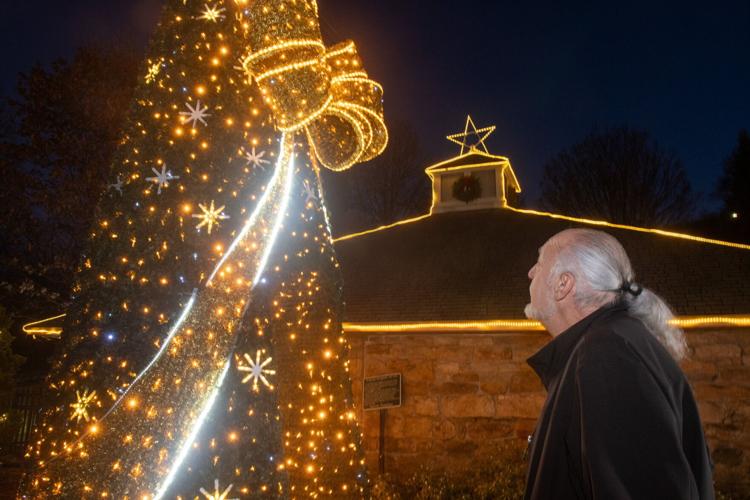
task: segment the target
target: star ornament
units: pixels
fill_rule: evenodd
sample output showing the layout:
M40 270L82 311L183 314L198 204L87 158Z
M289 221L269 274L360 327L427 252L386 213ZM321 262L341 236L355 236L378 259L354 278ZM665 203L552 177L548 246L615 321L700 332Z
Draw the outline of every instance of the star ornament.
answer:
M205 127L207 124L205 118L212 115L207 113L208 108L207 106L201 107L201 103L199 99L194 107L189 103L184 103L189 110L178 113L183 116L182 123L191 123L192 128L195 129L198 122L202 123Z
M90 419L89 410L89 405L92 403L96 396L96 390L89 392L87 388L82 394L77 389L76 394L77 401L69 405L73 410L69 420L75 419L77 424L83 418L87 423Z
M496 129L495 125L477 129L470 115L467 116L464 132L446 136L446 139L461 146L461 150L460 154L463 155L466 148L470 152L477 151L481 148L485 153L490 154L484 142Z
M215 204L212 199L209 208L202 204L198 204L203 214L193 214L192 217L200 219L201 221L196 227L197 230L204 226L208 227L206 232L210 235L214 225L218 226L220 220L225 220L231 218L223 213L225 207L223 204L221 207L215 208Z
M233 487L233 484L229 484L223 491L220 488L218 479L214 479L214 488L213 492L210 492L201 487L200 490L201 494L205 497L205 500L240 500L237 498L228 498L229 493Z
M146 178L146 181L152 182L158 185L157 194L161 194L162 187L168 187L170 181L175 179L179 179L179 176L174 176L167 168L165 163L162 167L161 172L152 167L152 171L155 173L155 177L150 177Z
M225 17L224 13L226 9L222 7L219 7L216 5L209 6L208 4L204 4L204 9L198 19L200 19L212 22L216 22L221 19L224 19Z
M241 359L237 367L238 371L248 373L242 380L242 383L247 383L252 379L252 388L254 392L259 392L259 381L272 391L273 387L269 382L265 375L275 375L276 371L265 367L273 361L270 357L261 362L262 350L257 350L255 361L251 357L247 352L243 356L247 363L246 365Z

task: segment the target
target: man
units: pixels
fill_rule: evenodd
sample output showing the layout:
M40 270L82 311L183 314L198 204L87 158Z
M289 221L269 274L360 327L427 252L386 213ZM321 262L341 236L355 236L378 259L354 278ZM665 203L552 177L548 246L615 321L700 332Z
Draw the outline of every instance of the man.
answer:
M530 270L530 301L525 310L527 317L541 321L554 339L528 360L546 387L548 395L531 442L525 499L714 499L712 472L697 407L687 381L677 363L687 351L683 332L667 323L672 316L668 306L656 295L636 283L627 254L616 239L604 232L574 228L555 235L540 248L538 261Z

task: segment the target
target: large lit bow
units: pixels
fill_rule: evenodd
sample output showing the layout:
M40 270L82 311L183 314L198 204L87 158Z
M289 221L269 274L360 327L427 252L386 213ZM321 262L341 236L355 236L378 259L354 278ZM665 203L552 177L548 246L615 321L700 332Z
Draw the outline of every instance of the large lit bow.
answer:
M387 130L383 120L382 87L376 82L369 79L353 41L345 41L327 50L321 38L315 1L280 2L276 0L256 0L250 8L250 17L264 20L265 29L254 28L248 35L252 50L242 61L244 69L259 85L275 117L277 128L291 136L293 132L305 130L311 147L320 163L331 170L340 171L379 155L388 143Z

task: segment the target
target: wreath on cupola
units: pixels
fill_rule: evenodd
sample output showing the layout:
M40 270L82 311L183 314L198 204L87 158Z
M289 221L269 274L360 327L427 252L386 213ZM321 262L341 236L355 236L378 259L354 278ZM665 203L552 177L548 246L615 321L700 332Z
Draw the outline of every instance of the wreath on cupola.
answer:
M452 187L452 191L453 197L468 204L470 202L480 197L481 195L481 185L479 179L473 174L465 174L455 181Z

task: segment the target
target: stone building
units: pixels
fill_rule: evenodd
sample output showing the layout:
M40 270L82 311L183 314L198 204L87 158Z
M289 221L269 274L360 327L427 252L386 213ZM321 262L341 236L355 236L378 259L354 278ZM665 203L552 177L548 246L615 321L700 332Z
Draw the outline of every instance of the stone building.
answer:
M506 444L524 445L545 400L543 387L525 360L550 339L538 323L526 320L522 312L528 300L528 269L536 262L537 250L552 234L569 227L597 227L620 239L630 256L639 281L667 299L687 334L691 355L682 365L695 392L715 465L716 482L723 490L750 493L750 246L655 230L616 225L514 208L507 202L520 187L508 159L473 147L461 155L426 169L433 183L433 204L430 214L397 224L337 239L336 248L343 271L347 306L345 327L352 346L350 357L355 396L360 409L368 464L377 471L380 424L378 411L362 411L363 378L396 373L402 374L402 406L387 410L384 439L385 471L405 476L424 464L456 472L480 462Z

